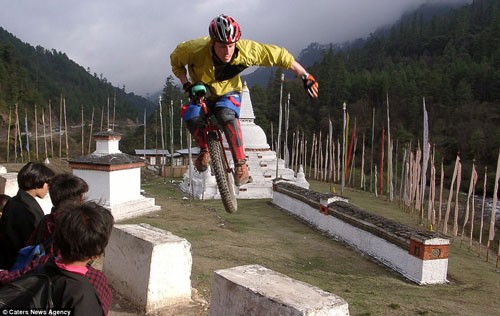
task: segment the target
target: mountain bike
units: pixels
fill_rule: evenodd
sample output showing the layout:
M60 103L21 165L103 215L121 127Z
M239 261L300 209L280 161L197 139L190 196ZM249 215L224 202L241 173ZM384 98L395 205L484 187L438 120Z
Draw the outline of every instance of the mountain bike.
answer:
M212 111L210 110L205 101L207 92L205 85L198 83L191 88L193 100L200 106L204 114L204 118L206 121L203 131L207 136L208 149L210 156L210 163L212 175L215 176L217 185L225 210L229 213L233 213L237 211L237 201L234 189L234 180L233 173L234 171L229 163L223 144L223 133Z

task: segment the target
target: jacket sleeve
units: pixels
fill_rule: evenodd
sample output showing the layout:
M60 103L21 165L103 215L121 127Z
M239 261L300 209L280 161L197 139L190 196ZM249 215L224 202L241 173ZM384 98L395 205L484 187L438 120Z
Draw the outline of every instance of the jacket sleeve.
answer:
M285 48L270 44L263 44L249 40L239 40L239 44L241 63L248 65L261 66L277 66L284 69L289 69L295 59Z
M191 52L190 46L188 42L183 42L178 45L170 55L170 61L172 69L173 74L177 77L181 75L187 75L186 65L188 65Z

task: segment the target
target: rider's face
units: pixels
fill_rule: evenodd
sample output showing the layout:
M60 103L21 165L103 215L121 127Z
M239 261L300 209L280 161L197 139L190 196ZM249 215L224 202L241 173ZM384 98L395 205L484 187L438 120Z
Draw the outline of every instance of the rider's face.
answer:
M218 42L214 42L214 51L216 55L219 59L221 61L224 63L228 63L230 62L235 50L235 43L225 44L227 43Z

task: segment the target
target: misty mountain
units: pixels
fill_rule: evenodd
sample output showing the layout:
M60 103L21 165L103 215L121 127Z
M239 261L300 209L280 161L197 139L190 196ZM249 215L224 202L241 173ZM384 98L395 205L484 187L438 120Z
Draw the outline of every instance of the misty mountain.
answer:
M401 16L394 25L386 25L373 32L370 36L385 36L389 34L391 28L400 26L406 22L411 21L417 17L423 22L427 22L431 20L435 17L443 16L449 13L453 10L463 6L463 4L457 3L426 3L419 7L418 9L406 12ZM330 43L326 44L312 43L302 50L296 58L306 69L322 59L324 51L332 48L336 51L341 50L348 50L354 47L361 47L366 43L366 39L362 38L358 38L344 43ZM277 69L266 67L260 67L252 73L246 75L242 75L242 81L246 82L249 87L256 85L263 87L268 83L269 79ZM284 75L288 78L293 78L294 74L287 70Z
M124 87L120 88L114 86L101 74L93 73L73 61L63 52L52 50L39 46L34 47L17 38L6 30L0 27L0 125L5 127L8 111L13 109L16 103L28 117L33 117L33 109L36 104L39 110L43 108L47 109L50 101L54 113L59 112L59 106L62 101L66 104L67 112L67 117L70 122L77 122L81 120L81 109L89 116L93 112L101 114L102 110L110 105L115 110L113 114L117 120L132 119L142 115L144 109L151 113L154 109L154 104L142 97L126 92Z

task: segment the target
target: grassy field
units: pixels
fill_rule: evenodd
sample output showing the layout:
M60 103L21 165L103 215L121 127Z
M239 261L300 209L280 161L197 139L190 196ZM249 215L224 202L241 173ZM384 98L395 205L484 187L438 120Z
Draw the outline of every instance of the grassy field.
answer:
M214 270L250 264L258 264L298 280L305 282L342 297L348 302L351 315L500 315L498 296L500 292L500 271L495 268L494 262L485 262L484 257L479 258L476 252L469 251L467 246L459 247L459 241L451 244L448 273L449 284L426 286L420 286L408 281L396 273L353 250L342 243L322 234L273 205L270 200L240 200L238 213L226 214L219 200L205 201L188 199L178 188L178 184L169 182L162 178L152 177L147 171L143 176L143 188L148 196L156 198L156 204L162 207L161 211L120 223L147 223L166 230L191 242L193 262L191 280L201 299L210 302L211 279ZM391 203L364 192L347 189L344 193L354 205L415 227L420 227L417 218L397 209L397 203ZM160 315L183 316L200 316L209 315L205 304L194 304L189 307L166 311ZM125 302L116 294L110 315L139 315L132 309L124 308ZM329 192L329 185L311 181L311 189L321 192ZM8 171L17 171L19 166L7 165ZM61 172L67 168L56 164L54 168Z
M214 270L249 264L259 264L273 270L313 285L342 297L348 302L351 315L500 315L500 308L497 299L500 288L500 272L492 262L488 263L466 247L459 248L459 242L454 242L450 249L448 285L419 286L406 280L394 272L351 249L344 244L322 234L276 207L268 200L240 200L238 214L226 214L220 201L203 201L186 199L175 183L165 183L164 179L152 179L142 185L148 195L155 197L162 210L152 215L126 221L126 223L148 223L187 239L191 243L193 260L192 285L206 301L210 302L211 277ZM388 202L363 192L345 190L344 195L350 198L351 202L361 207L412 226L419 227L418 220L397 208L397 204ZM330 186L312 181L311 189L321 192L327 192Z

